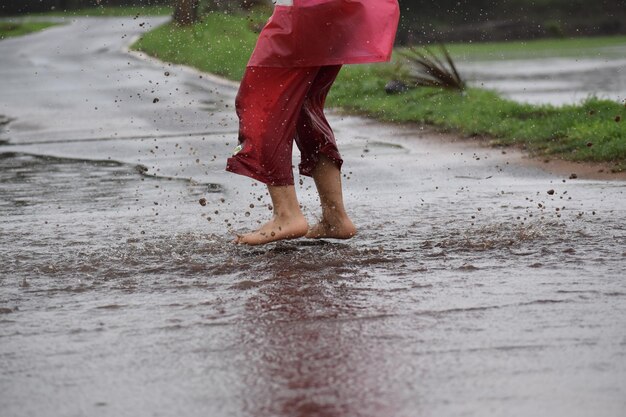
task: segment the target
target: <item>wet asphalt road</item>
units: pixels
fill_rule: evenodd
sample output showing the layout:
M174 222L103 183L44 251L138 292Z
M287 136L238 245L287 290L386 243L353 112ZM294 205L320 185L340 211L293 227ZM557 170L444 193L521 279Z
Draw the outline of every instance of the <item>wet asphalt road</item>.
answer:
M581 53L581 57L553 57L549 56L511 59L496 59L476 61L459 60L459 70L471 84L498 91L502 95L516 101L537 104L563 105L581 102L590 97L594 97L626 103L626 45L593 49Z
M37 34L0 42L0 113L12 120L0 135L0 408L4 416L620 416L626 411L626 215L624 182L568 179L525 166L519 156L462 142L452 143L417 127L386 125L359 118L336 115L331 118L343 154L347 205L361 233L349 242L299 240L254 249L230 245L231 232L244 230L269 216L264 189L245 178L223 172L225 160L235 145L237 125L232 110L235 90L187 69L144 61L121 51L133 36L163 20L80 19ZM306 214L313 221L318 212L312 181L306 177L297 186Z

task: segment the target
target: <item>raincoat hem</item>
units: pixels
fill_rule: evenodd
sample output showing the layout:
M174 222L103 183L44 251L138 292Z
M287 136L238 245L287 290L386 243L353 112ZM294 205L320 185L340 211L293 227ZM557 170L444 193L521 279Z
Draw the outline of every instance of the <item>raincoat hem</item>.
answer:
M276 179L272 179L268 176L251 168L236 156L227 159L226 171L240 175L246 176L270 186L290 186L295 184L293 178Z
M313 172L315 168L319 162L320 156L323 155L330 159L340 171L343 164L343 160L340 156L339 152L334 149L329 149L329 147L325 147L320 150L317 156L308 160L304 161L299 164L299 171L300 175L309 177L313 177Z
M282 68L295 67L313 67L337 65L361 64L372 63L389 62L391 58L391 54L384 56L383 55L375 56L369 55L357 57L347 58L329 59L320 64L320 60L314 61L309 61L303 60L290 62L288 65L280 62L267 63L259 62L252 62L258 60L249 60L246 66L249 67L278 67ZM289 60L287 57L285 60Z

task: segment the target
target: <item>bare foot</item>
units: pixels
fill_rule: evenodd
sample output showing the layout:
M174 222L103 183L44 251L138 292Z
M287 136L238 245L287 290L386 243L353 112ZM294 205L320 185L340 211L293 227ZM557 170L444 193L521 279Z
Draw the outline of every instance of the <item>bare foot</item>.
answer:
M347 216L336 218L331 220L324 218L321 219L319 223L309 229L306 235L307 238L314 239L328 238L341 239L349 239L355 236L358 231L352 222Z
M242 235L238 235L234 243L254 246L255 245L260 245L280 240L300 238L306 235L308 228L308 224L305 217L301 213L290 217L274 216L272 219L256 231Z

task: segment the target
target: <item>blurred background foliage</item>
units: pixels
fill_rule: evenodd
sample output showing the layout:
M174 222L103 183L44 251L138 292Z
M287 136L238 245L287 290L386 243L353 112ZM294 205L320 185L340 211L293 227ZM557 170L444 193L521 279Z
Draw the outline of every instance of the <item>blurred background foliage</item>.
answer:
M416 44L433 42L514 40L556 37L626 34L626 0L424 0L399 0L403 12L397 40L397 44ZM271 1L266 0L58 0L1 0L0 5L0 15L11 15L47 12L69 12L89 8L108 6L143 6L147 8L154 6L172 6L180 23L190 23L203 14L215 10L233 13L257 7L263 7L270 11Z

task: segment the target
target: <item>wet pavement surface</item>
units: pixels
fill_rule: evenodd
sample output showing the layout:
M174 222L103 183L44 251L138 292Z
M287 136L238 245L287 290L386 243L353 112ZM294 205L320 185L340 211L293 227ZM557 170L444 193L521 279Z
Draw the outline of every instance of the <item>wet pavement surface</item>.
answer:
M566 104L579 103L590 97L613 100L622 103L626 103L626 44L589 49L578 48L575 52L578 56L565 56L559 57L560 51L545 51L532 57L522 57L502 59L495 56L484 60L471 60L460 57L458 64L459 70L472 85L492 89L511 99L522 102L537 104L550 104L559 106Z
M353 241L291 241L254 249L231 245L232 232L245 230L269 217L268 199L262 186L224 171L225 160L235 146L237 125L233 114L234 88L214 83L192 70L138 59L121 51L133 36L163 20L84 19L26 37L0 41L0 113L12 120L0 135L0 329L0 408L3 416L538 416L622 416L626 407L626 229L625 182L561 178L524 165L519 156L462 142L453 143L418 127L389 125L336 114L331 118L343 154L347 206L361 232ZM306 216L313 222L319 212L311 179L295 177Z

